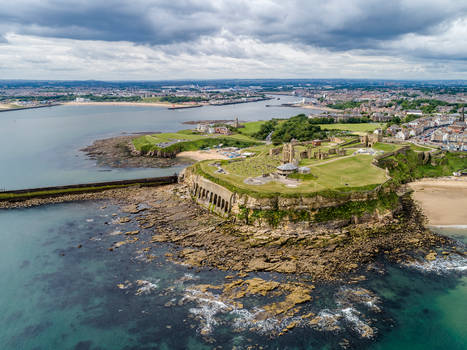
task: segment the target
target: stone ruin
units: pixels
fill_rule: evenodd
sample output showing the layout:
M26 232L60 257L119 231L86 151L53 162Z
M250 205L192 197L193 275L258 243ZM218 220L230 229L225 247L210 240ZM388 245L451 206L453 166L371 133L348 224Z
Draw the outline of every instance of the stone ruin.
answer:
M282 163L286 164L287 163L293 163L295 159L295 152L293 143L287 143L283 145L282 154Z
M368 133L364 135L360 136L360 141L364 147L372 147L375 143L380 142L384 141L383 140L382 132L378 130L377 130L373 133Z
M320 159L318 160L328 159L330 155L346 156L346 151L342 148L332 148L327 151L320 150L319 148L316 152L313 147L310 147L311 141L309 142L304 142L300 143L294 142L284 144L283 146L272 148L269 151L269 156L274 156L282 154L281 160L282 164L293 163L293 164L297 163L301 159ZM304 150L296 153L294 147L297 143L308 147Z

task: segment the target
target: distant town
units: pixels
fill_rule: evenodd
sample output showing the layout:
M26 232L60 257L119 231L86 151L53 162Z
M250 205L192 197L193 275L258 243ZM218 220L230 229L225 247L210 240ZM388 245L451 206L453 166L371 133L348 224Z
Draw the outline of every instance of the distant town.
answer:
M266 106L282 106L314 109L318 111L309 115L318 124L348 123L352 124L376 122L384 124L383 130L386 136L401 140L408 140L427 145L439 146L444 149L467 151L467 132L464 115L464 107L467 102L467 81L419 81L329 80L215 80L213 81L121 82L76 82L0 81L0 112L28 108L48 107L66 103L76 104L97 103L119 103L157 105L173 109L256 102L266 100L271 100ZM297 98L294 102L283 103L280 96L292 96Z

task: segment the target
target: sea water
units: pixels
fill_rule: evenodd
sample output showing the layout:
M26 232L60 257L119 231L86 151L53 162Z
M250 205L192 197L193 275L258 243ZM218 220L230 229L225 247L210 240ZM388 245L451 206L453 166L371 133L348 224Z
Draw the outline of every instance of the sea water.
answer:
M254 332L248 326L256 305L269 302L255 298L245 302L245 309L234 311L222 302L203 301L202 296L190 298L190 286L197 284L222 284L227 273L208 269L197 271L167 260L166 254L176 248L170 244L155 244L149 253L155 258L148 263L142 252L143 243L128 244L112 251L107 248L124 238L121 233L137 228L134 223L118 224L114 214L121 215L118 208L101 201L88 201L0 211L1 232L0 259L0 343L3 349L204 349L217 347L245 349L249 346L277 349L335 349L349 342L349 348L390 349L465 349L467 344L466 319L467 283L461 272L466 260L456 260L457 270L443 269L444 261L439 261L439 268L435 270L422 266L384 265L384 272L367 273L367 280L356 285L316 284L312 301L302 307L319 315L339 315L338 331L300 326L281 337L270 337L271 333L283 327L273 319L256 326ZM353 305L341 304L338 297L343 288L365 288L375 294L374 301ZM362 338L358 329L369 319L373 319L372 325L377 335L372 339ZM277 275L262 273L248 276L277 280ZM153 234L150 229L139 234L141 241ZM208 336L201 333L208 326Z
M287 118L300 113L318 113L314 110L288 107L265 107L266 104L278 104L293 101L294 97L286 96L279 101L263 101L252 103L173 110L169 110L165 107L137 106L82 106L64 105L56 107L14 111L0 113L0 190L7 190L72 184L170 175L182 169L178 167L155 169L120 169L96 166L96 163L79 150L91 144L94 140L122 135L123 133L146 132L170 132L196 127L192 125L186 125L182 122L204 120L233 120L236 116L242 121L264 120L274 118Z

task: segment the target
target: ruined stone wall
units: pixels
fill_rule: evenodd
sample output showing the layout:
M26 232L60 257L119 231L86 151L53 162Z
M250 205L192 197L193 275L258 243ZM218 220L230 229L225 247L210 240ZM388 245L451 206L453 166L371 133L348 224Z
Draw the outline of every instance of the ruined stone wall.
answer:
M184 179L183 181L189 186L191 194L197 203L223 216L228 216L232 210L232 206L234 202L235 194L224 187L217 184L199 175L185 173Z
M366 201L378 198L378 194L382 189L382 184L372 191L358 192L351 192L346 195L331 198L318 195L314 196L284 197L280 196L264 198L256 198L247 194L233 192L226 188L188 170L184 175L183 181L187 184L194 199L198 203L223 216L227 216L231 214L236 215L240 214L242 209L261 210L284 210L301 211L299 210L314 211L326 207L333 207L341 205L349 201ZM384 191L389 191L389 189L384 189Z

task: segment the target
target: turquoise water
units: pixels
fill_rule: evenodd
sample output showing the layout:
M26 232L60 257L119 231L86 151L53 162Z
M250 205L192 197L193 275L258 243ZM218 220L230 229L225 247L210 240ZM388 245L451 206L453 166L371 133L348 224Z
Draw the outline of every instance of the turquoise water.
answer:
M379 300L380 312L373 312L362 304L351 305L358 319L356 324L351 318L339 320L339 330L332 331L307 327L297 327L285 336L270 338L267 330L239 330L234 320L246 324L257 299L244 301L248 308L243 315L222 312L217 304L203 304L200 299L181 303L191 284L223 284L226 273L206 270L198 272L166 260L165 254L172 249L170 245L162 244L153 247L150 253L156 257L151 263L146 261L141 250L152 233L146 230L139 234L140 242L123 246L111 252L107 249L115 242L123 239L122 235L114 235L116 230L127 231L135 228L133 222L118 226L112 221L118 209L110 205L103 209L103 202L82 202L0 211L1 232L0 259L0 343L3 349L204 349L216 347L246 349L249 345L268 349L337 349L345 338L353 349L465 349L467 345L466 301L467 297L466 279L457 272L448 273L441 262L436 273L418 269L378 263L378 269L384 268L385 273L367 273L367 280L349 288L365 288L375 293ZM342 285L316 285L312 301L302 306L304 312L344 314L344 306L339 306L336 296ZM362 338L356 328L358 320L365 321L370 319L377 334L372 340ZM201 336L202 323L211 318L215 321L208 336ZM138 295L138 279L151 283L147 294ZM279 279L277 275L263 273L257 276L267 279ZM457 232L456 236L465 237L467 231ZM465 266L465 261L457 261L456 267ZM119 283L129 287L120 290ZM193 316L199 312L202 319Z
M467 279L465 272L467 268L466 259L459 259L455 266L457 271L448 273L446 264L434 264L429 268L438 272L425 272L421 274L408 270L391 269L392 278L388 281L392 284L387 286L378 281L373 282L375 292L388 293L387 297L394 305L387 308L396 316L397 326L391 331L383 335L382 340L372 348L381 349L467 349ZM464 244L467 244L467 228L446 227L444 228L433 228L434 231L453 238ZM463 275L459 275L459 270L464 271ZM398 295L393 291L399 291Z
M310 110L287 107L276 107L266 108L265 104L273 104L295 100L294 98L285 96L279 101L271 101L221 106L216 106L179 110L169 110L163 107L105 106L63 106L0 113L0 189L16 189L135 178L170 175L182 169L178 167L159 169L117 169L97 167L95 161L88 159L80 149L91 144L94 140L133 132L158 131L173 131L193 127L181 123L192 120L234 119L237 115L243 121L268 119L275 117L288 117L304 112L309 114Z

